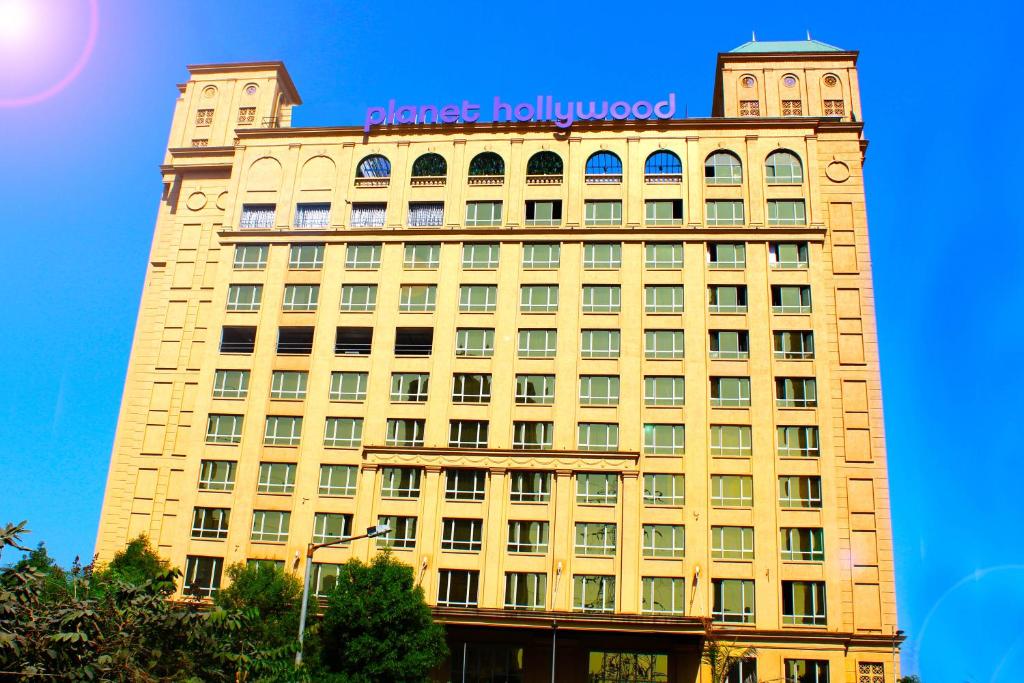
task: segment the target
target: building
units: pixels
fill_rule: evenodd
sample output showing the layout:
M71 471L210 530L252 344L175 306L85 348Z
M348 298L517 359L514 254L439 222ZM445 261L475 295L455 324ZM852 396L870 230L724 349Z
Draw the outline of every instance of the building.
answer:
M865 152L855 53L811 41L750 43L718 56L711 118L578 121L566 132L549 122L312 127L290 126L299 93L280 62L194 66L180 88L165 160L160 208L127 378L97 545L101 561L143 532L186 574L184 590L205 596L218 589L225 564L268 561L298 572L305 545L387 522L390 536L317 551L314 588L326 592L338 564L353 556L368 559L383 542L412 567L449 634L453 655L440 680L548 680L555 649L558 681L700 681L700 651L707 637L758 649L731 680L883 683L898 667L893 559L876 333L862 171Z

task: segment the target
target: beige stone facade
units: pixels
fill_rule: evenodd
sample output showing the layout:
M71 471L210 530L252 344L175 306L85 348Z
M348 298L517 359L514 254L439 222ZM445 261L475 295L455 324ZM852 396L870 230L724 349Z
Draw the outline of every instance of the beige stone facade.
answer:
M863 180L865 148L854 54L834 49L723 53L719 56L713 117L665 121L577 122L567 134L546 123L382 127L365 136L361 127L291 128L291 108L301 100L281 63L194 66L178 97L163 173L163 189L114 447L97 546L101 561L144 532L200 594L216 589L224 565L270 559L293 571L314 534L355 533L385 518L415 518L411 539L394 554L414 567L436 615L450 626L452 680L492 680L480 672L510 666L522 680L550 680L552 620L558 623L558 680L585 680L612 656L665 674L650 680L700 681L699 645L706 635L757 647L757 678L881 683L894 677L896 610L882 406ZM376 553L375 540L318 550L318 589L329 588L331 565ZM530 160L541 151L557 154L563 168L535 173ZM426 153L444 157L445 172L412 173ZM501 157L501 170L474 161L487 152ZM510 551L510 532L528 539ZM524 599L538 610L510 609Z

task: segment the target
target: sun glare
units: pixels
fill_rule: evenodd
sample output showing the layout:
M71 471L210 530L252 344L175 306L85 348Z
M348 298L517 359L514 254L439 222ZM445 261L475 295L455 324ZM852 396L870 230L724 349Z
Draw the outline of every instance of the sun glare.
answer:
M0 44L10 45L28 42L37 26L38 18L33 10L33 3L29 0L0 0Z

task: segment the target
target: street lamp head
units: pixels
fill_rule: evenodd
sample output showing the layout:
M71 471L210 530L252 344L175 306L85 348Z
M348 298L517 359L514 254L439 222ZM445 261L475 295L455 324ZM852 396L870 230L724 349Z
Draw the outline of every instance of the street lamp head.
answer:
M367 537L370 538L386 534L390 532L390 527L386 524L380 524L367 528Z

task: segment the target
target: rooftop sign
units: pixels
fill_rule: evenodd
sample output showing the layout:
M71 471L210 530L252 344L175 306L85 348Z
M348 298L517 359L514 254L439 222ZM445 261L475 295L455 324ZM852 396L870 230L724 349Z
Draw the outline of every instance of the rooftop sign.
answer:
M669 93L666 100L655 102L641 100L633 102L621 101L591 101L585 103L581 101L555 102L552 96L539 95L534 102L506 103L494 96L490 122L553 122L556 127L567 130L577 120L625 120L672 119L676 110L675 93ZM363 130L368 134L374 126L421 125L461 123L474 123L481 120L481 105L464 100L459 104L454 103L441 105L396 105L396 100L390 99L387 107L367 107Z

